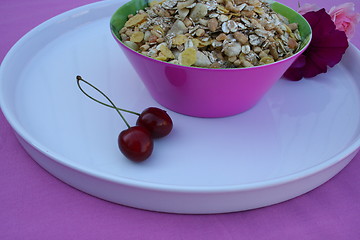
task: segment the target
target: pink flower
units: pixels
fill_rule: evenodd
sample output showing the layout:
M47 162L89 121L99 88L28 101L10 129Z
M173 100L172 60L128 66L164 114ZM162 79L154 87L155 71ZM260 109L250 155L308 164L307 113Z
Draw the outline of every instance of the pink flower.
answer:
M318 8L316 4L313 4L305 3L305 5L299 7L298 11L297 9L298 13L301 13L299 14L303 15L308 12L315 11L319 10L319 6Z
M354 35L356 24L358 24L360 20L360 15L359 13L355 13L354 8L354 3L345 3L338 6L335 6L330 9L329 14L331 18L335 24L337 30L344 31L349 39Z

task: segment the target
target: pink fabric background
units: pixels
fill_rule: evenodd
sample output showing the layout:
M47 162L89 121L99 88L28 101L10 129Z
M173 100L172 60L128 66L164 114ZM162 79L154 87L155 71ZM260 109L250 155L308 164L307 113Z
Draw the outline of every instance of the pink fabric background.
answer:
M20 146L4 116L0 114L0 240L29 239L154 239L158 240L169 239L220 239L224 240L235 239L277 240L286 239L296 240L301 239L351 240L360 239L360 156L359 153L342 172L320 187L306 194L287 202L260 209L238 213L211 215L180 215L151 212L131 208L111 203L92 197L65 184L49 174L33 161ZM60 13L85 4L97 1L94 0L0 0L0 57L1 61L14 43L27 32L40 23ZM344 0L312 0L312 2L328 9L333 5L345 2ZM359 49L360 46L360 30L358 26L357 32L352 41ZM282 2L296 9L298 0L282 0ZM360 12L360 0L354 0L358 12Z

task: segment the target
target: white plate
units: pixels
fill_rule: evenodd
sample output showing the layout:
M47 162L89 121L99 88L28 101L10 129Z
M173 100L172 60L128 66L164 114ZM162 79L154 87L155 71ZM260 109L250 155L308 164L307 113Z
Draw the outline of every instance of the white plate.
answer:
M76 86L75 75L81 75L104 91L121 107L139 111L150 106L159 106L150 96L112 37L109 28L110 15L123 3L117 0L96 3L72 10L45 22L22 38L10 51L2 64L0 79L0 101L3 112L17 134L22 145L35 160L52 174L65 182L92 195L121 204L149 210L182 213L218 213L245 210L269 205L290 199L313 189L328 180L341 170L355 155L359 147L359 122L360 118L359 85L355 78L360 75L359 68L355 66L360 60L359 50L351 46L341 63L327 73L313 79L296 82L280 80L256 107L245 113L232 117L216 119L193 118L168 111L174 121L174 131L167 137L156 141L153 155L145 162L137 164L125 159L119 151L117 145L117 134L126 127L115 111L100 105L86 98ZM135 117L127 115L131 123L135 122Z

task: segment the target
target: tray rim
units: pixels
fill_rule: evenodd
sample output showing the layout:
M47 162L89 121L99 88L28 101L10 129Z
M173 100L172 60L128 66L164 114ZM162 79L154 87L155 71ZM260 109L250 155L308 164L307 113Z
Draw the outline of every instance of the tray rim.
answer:
M152 190L158 190L175 192L212 193L235 192L262 189L283 184L313 175L320 171L332 166L354 153L360 146L360 136L356 137L351 145L347 147L332 157L312 167L298 172L273 179L251 183L228 185L206 186L187 186L167 184L163 184L132 179L125 177L120 178L99 173L89 169L85 169L77 164L64 160L66 158L55 152L49 150L42 144L32 137L20 123L16 119L16 117L7 106L2 94L0 94L0 107L7 121L15 132L29 144L38 151L60 164L89 175L93 177L119 184L140 188ZM83 10L94 9L111 5L119 4L119 1L108 0L107 1L91 3L62 13L42 23L31 30L18 40L9 51L6 55L1 64L0 71L0 87L4 83L3 76L7 66L12 64L11 61L18 49L22 47L32 36L45 29L50 25L78 12ZM360 51L351 42L348 51L354 51L360 56Z

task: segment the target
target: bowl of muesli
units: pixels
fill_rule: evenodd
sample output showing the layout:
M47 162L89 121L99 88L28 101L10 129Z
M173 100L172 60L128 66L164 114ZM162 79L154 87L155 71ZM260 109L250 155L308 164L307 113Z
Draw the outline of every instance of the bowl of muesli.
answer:
M145 0L132 0L119 8L113 15L110 22L112 34L151 95L158 103L169 109L182 114L199 117L225 117L241 113L250 109L257 104L266 93L282 76L290 66L306 49L310 43L312 34L310 25L300 14L288 7L277 2L261 0L166 0L159 2L149 2Z

